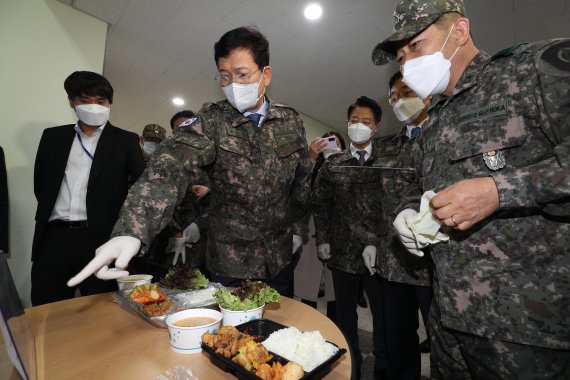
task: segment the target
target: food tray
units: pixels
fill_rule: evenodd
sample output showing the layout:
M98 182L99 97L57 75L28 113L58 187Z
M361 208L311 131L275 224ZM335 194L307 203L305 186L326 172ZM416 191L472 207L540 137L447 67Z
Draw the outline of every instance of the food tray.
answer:
M120 291L113 294L113 300L127 310L139 316L156 327L167 328L166 322L166 318L170 315L176 312L188 309L199 308L217 308L217 304L215 298L213 298L193 304L189 304L184 302L179 299L180 294L190 294L204 289L198 289L193 291L181 291L164 288L159 285L158 287L161 292L165 293L166 299L171 301L174 303L165 314L160 316L148 316L142 309L142 305L130 299L130 295ZM208 286L204 290L210 288L216 290L223 286L220 285L222 284L209 282Z
M266 339L271 333L288 327L268 319L258 319L235 326L241 332L246 333L254 337L256 341L260 342ZM252 372L248 371L243 367L222 355L216 353L214 349L202 343L202 349L209 354L213 363L226 370L234 373L238 379L244 379L261 380ZM336 353L311 371L304 374L301 380L316 379L320 379L330 372L332 364L335 362L347 352L345 348L340 348ZM267 362L270 366L273 362L278 361L285 366L288 360L270 351L273 356L271 360ZM327 341L337 347L339 347L335 344Z

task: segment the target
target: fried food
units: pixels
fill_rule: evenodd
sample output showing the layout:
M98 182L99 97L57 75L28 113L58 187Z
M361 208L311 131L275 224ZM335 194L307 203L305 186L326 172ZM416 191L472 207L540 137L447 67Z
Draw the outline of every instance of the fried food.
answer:
M256 372L256 376L257 376L264 380L299 380L304 376L304 372L302 367L296 363L292 362L288 362L284 367L280 362L276 361L270 366L266 363L260 365Z
M140 285L134 288L130 295L131 300L141 304L145 304L153 302L155 303L166 299L166 295L159 290L156 283L148 284Z
M172 306L174 304L172 301L168 300L164 300L162 301L156 302L152 302L142 305L142 309L147 315L152 316L161 316L165 314Z

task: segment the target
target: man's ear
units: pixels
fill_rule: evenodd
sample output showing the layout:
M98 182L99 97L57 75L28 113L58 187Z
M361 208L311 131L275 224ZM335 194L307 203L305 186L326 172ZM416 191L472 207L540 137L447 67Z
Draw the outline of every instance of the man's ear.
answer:
M264 81L265 86L268 86L270 83L272 79L272 69L270 66L266 66L263 71Z
M75 105L73 101L73 98L69 97L68 99L70 107L73 108L75 108Z
M379 122L377 122L373 130L373 134L377 133L381 128L382 124L380 120Z
M464 46L468 42L470 35L470 24L468 18L459 18L455 23L455 27L454 36L456 40L458 46Z

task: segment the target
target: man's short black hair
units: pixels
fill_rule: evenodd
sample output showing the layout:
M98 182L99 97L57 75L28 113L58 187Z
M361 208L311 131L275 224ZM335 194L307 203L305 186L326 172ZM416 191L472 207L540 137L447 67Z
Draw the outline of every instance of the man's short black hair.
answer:
M371 110L373 114L375 119L375 124L381 121L382 114L382 110L379 104L374 100L365 96L360 96L356 101L356 102L350 105L347 112L347 119L350 120L352 113L356 107L365 107Z
M189 110L182 110L184 111L180 111L173 115L171 119L170 118L170 123L171 129L174 129L174 124L177 119L180 118L184 117L185 118L191 118L195 116L195 114L193 111Z
M88 71L76 71L69 75L64 82L64 87L70 100L78 96L99 96L107 99L111 104L113 101L113 94L114 92L112 87L108 80L100 74Z
M395 82L402 79L403 77L401 72L400 71L396 71L392 76L389 81L389 91L390 91Z
M255 27L240 27L227 32L226 32L214 46L215 58L216 66L218 63L219 59L228 57L231 52L236 49L247 49L251 51L253 56L254 61L260 69L269 65L269 60L270 56L269 51L269 44L264 35L259 32Z

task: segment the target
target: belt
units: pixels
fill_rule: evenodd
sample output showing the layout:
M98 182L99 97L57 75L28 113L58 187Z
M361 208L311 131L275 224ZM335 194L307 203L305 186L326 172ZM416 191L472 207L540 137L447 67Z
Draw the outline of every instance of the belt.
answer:
M72 221L58 220L54 220L50 222L49 221L49 225L62 228L76 229L87 228L88 226L88 220Z

